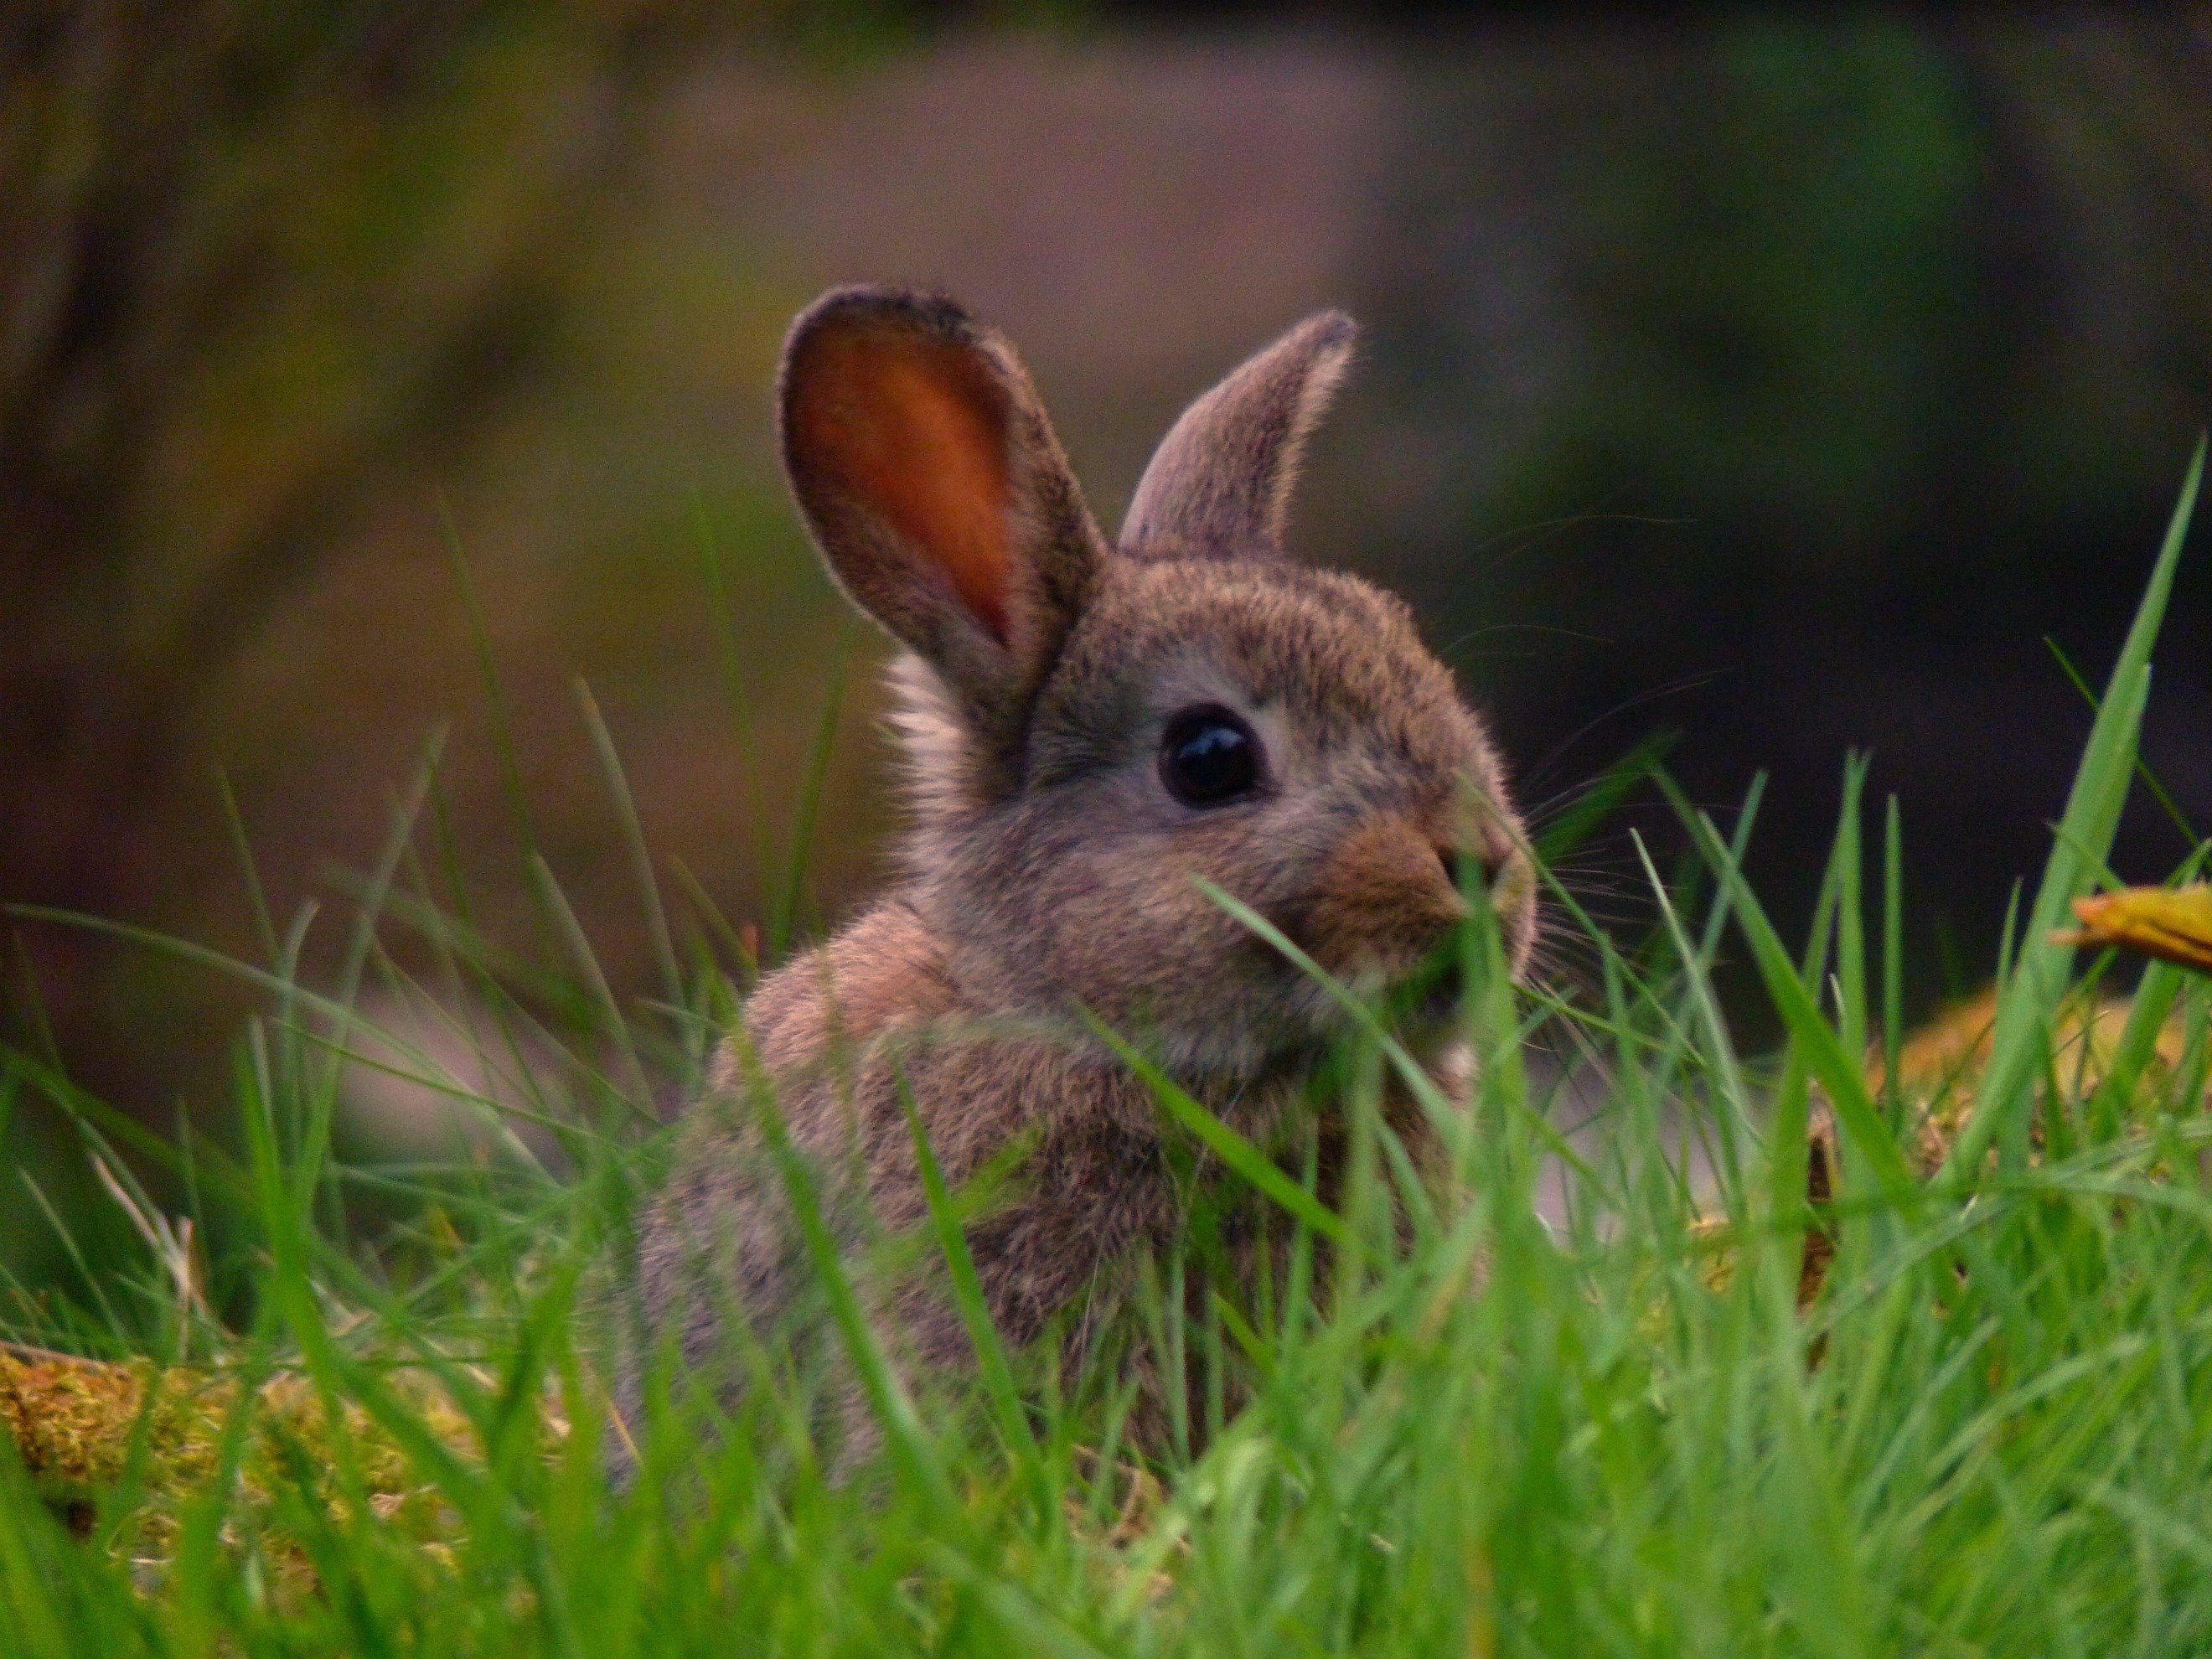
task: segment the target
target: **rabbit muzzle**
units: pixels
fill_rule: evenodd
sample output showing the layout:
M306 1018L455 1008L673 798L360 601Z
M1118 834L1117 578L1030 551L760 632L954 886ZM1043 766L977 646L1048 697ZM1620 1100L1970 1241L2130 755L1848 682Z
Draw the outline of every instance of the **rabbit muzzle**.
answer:
M1458 928L1470 914L1461 885L1466 858L1480 859L1486 887L1500 893L1510 884L1510 846L1496 854L1486 845L1470 855L1431 826L1408 816L1395 814L1368 819L1343 837L1325 864L1300 927L1301 943L1320 964L1341 979L1370 991L1419 980L1423 1003L1441 1002L1447 1012L1457 995L1457 952L1451 948ZM1525 926L1516 910L1501 914L1510 957L1519 955L1518 930Z

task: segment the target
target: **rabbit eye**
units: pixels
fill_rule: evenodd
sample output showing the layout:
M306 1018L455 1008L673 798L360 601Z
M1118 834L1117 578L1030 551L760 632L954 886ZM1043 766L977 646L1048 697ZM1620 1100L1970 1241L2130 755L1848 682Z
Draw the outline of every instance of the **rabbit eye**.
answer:
M1159 767L1162 781L1170 794L1188 806L1206 807L1226 804L1250 793L1258 783L1261 769L1261 745L1249 726L1233 713L1213 705L1182 710L1170 720L1163 738Z

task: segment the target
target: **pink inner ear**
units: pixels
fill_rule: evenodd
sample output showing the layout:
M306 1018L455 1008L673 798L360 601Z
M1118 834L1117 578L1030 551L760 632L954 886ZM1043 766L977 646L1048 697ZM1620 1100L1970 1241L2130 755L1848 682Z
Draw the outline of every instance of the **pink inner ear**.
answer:
M989 369L968 346L878 325L839 332L815 343L804 394L793 413L803 444L843 488L884 519L946 580L962 606L1002 645L1010 642L1011 551L1007 523L1006 398Z

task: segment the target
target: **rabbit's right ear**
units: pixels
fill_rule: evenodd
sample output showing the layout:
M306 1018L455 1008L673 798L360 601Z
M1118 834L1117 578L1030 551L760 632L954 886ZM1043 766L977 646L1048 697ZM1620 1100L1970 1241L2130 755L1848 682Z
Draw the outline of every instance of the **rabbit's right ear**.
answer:
M892 288L834 289L799 317L786 345L780 384L782 455L798 502L832 574L854 602L936 670L976 735L994 749L1018 740L1030 700L1086 599L1106 551L1024 369L1009 345L950 301Z
M1121 528L1120 546L1138 555L1165 550L1182 556L1265 556L1282 553L1290 495L1307 439L1346 373L1357 330L1352 319L1340 311L1326 311L1310 317L1249 360L1187 410L1164 439L1140 479Z

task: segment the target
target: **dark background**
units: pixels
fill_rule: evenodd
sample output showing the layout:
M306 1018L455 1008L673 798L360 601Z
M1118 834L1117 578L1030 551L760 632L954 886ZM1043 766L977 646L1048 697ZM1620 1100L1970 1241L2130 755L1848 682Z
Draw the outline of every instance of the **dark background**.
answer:
M619 827L570 682L591 684L681 913L679 866L732 921L763 919L846 622L788 515L769 452L768 377L788 315L830 282L902 277L951 289L1019 341L1109 526L1155 439L1188 397L1310 308L1341 303L1367 325L1364 364L1320 441L1293 534L1300 552L1397 585L1493 718L1533 803L1559 799L1661 726L1689 793L1719 805L1771 771L1753 880L1795 927L1825 860L1845 750L1873 750L1872 794L1904 802L1913 1006L1986 972L2011 884L2039 865L2088 715L2044 641L2100 680L2135 602L2212 391L2212 11L1598 11L920 10L872 6L16 3L0 22L0 896L149 925L255 960L263 954L218 781L228 781L278 927L322 894L306 959L321 972L343 939L345 876L370 862L428 734L444 727L443 815L480 924L526 955L544 947L523 844L543 852L624 998L652 988L651 951ZM247 990L81 930L6 923L12 1039L145 1115L217 1112ZM2160 650L2146 753L2188 813L2212 823L2211 585L2190 559ZM832 920L883 873L884 753L862 672L832 751L810 891ZM65 1197L82 1176L50 1112L19 1090L3 1155ZM1579 859L1576 878L1624 927L1641 922L1619 832ZM2129 878L2160 877L2188 846L2161 813L2139 809L2115 858ZM8 1170L0 1252L34 1280L53 1256Z

